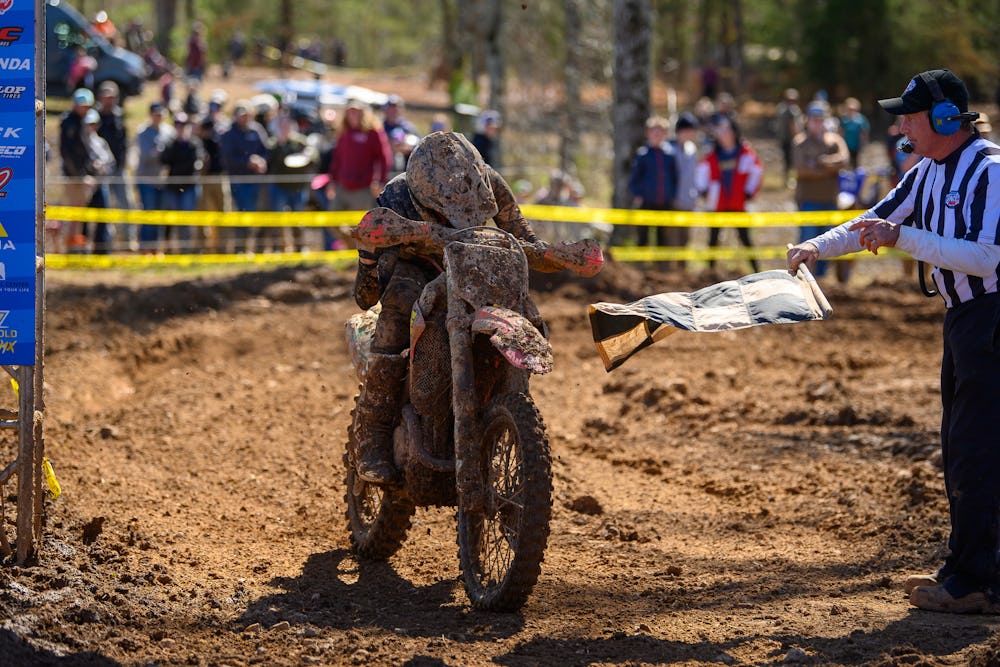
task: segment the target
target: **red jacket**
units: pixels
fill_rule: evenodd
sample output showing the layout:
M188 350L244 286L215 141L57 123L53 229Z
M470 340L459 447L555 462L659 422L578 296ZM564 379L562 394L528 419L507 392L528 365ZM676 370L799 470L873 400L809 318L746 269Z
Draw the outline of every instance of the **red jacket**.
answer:
M707 211L718 211L741 212L745 210L746 201L754 196L760 189L763 178L763 166L758 156L747 143L741 143L733 165L726 165L733 170L730 187L724 187L722 176L723 166L716 151L709 153L698 166L696 172L696 186L699 192L705 194Z
M347 190L356 190L367 189L373 184L383 185L387 182L392 160L391 149L387 138L381 127L366 131L358 130L345 130L337 140L328 172L333 183Z

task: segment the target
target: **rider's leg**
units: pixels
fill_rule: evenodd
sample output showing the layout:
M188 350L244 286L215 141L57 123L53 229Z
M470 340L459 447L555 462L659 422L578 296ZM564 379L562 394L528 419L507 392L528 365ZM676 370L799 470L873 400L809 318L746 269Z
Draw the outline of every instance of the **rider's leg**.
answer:
M357 405L354 434L357 445L357 474L363 481L388 484L398 482L400 475L393 462L392 433L399 419L408 359L399 354L409 345L409 323L412 307L427 281L421 269L409 263L399 261L381 298L382 308L375 332L363 387Z

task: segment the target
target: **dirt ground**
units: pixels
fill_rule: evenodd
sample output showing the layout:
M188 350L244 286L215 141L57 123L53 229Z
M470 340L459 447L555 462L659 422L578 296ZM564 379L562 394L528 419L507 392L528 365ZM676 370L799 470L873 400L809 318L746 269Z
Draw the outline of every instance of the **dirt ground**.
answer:
M46 503L45 540L39 565L0 568L0 663L15 665L340 665L899 664L998 664L997 618L932 614L909 607L899 586L906 574L931 570L941 558L947 527L936 438L941 305L918 294L912 281L826 288L835 312L831 321L712 334L677 334L606 374L591 340L585 305L595 300L626 301L659 291L694 289L723 276L703 273L682 278L611 264L596 279L539 284L535 297L551 328L556 370L533 381L533 393L547 423L555 473L552 529L540 580L520 614L472 612L459 579L454 510L419 510L405 546L388 563L359 563L348 549L341 454L356 384L341 325L357 309L350 296L351 272L303 268L192 279L56 272L48 280L45 444L65 493ZM5 489L7 527L13 519L13 487Z
M307 267L194 278L159 274L49 272L45 371L45 446L65 492L46 503L45 539L37 566L0 568L0 665L565 665L738 664L909 665L1000 664L1000 618L933 614L910 608L899 586L908 573L933 571L943 554L947 523L937 441L941 302L921 297L913 280L866 276L847 287L825 284L835 317L823 322L710 334L677 334L606 374L591 339L585 306L599 300L626 302L656 292L693 290L737 274L669 275L613 264L593 280L539 281L533 294L551 328L556 370L533 381L533 393L548 426L554 471L553 526L540 579L520 614L472 612L459 579L454 510L419 509L405 545L388 563L358 563L348 547L341 457L356 385L342 325L358 309L349 295L353 272ZM15 485L4 488L4 522L12 535ZM10 432L0 438L3 462L14 456ZM386 91L386 82L356 81Z

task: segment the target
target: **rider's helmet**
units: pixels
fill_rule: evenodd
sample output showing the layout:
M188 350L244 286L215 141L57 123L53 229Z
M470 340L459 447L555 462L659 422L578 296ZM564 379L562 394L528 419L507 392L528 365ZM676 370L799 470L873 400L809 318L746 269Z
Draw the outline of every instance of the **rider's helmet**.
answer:
M438 131L425 136L412 152L407 163L406 178L412 199L426 219L437 219L456 228L462 229L484 224L497 214L498 206L491 186L489 169L478 151L463 134Z

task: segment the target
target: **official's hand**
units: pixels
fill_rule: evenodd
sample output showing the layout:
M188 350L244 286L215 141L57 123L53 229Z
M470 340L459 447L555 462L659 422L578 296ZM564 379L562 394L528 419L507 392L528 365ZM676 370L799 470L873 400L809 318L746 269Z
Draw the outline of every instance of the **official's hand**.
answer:
M860 231L860 245L876 255L879 247L894 247L899 237L899 225L880 219L861 219L851 225L847 228L852 231Z
M812 243L807 241L791 247L786 254L786 260L789 273L793 276L797 274L800 265L804 262L808 268L812 269L819 257L819 252L817 247Z

